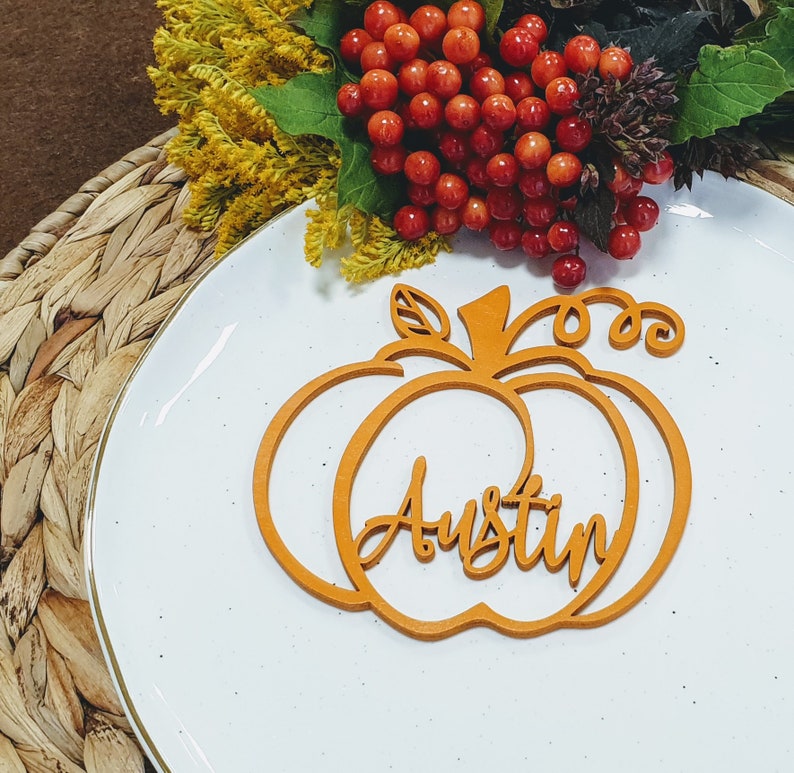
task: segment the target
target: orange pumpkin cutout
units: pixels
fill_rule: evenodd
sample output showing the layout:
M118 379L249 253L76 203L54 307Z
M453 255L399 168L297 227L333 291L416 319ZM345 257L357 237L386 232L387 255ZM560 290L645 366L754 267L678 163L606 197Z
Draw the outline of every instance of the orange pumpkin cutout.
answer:
M397 284L391 294L391 319L400 338L381 348L371 360L339 367L305 384L281 407L264 433L254 466L253 491L258 524L267 546L284 570L305 590L324 601L347 610L370 609L395 628L418 639L437 640L475 626L485 626L514 637L532 637L561 628L597 627L618 617L641 600L665 571L682 537L691 498L691 473L687 449L678 427L662 403L646 387L625 375L596 369L577 348L590 336L589 304L608 303L620 310L608 330L611 347L625 350L640 341L644 319L651 318L644 342L649 354L662 358L677 352L684 340L684 323L674 311L659 304L639 303L620 289L598 288L573 296L557 296L533 304L508 325L510 289L500 287L457 310L470 342L471 356L450 341L451 325L444 308L430 296L406 285ZM404 501L393 513L371 517L357 535L351 530L350 501L357 474L376 437L396 414L424 395L451 389L470 390L494 398L511 410L521 426L526 447L520 474L507 495L490 485L483 494L479 523L473 499L456 524L448 511L435 521L424 518L421 493L426 467L424 456L416 458ZM340 587L312 573L291 553L276 529L270 503L271 476L277 451L291 425L304 409L324 392L348 381L372 375L392 375L401 382L356 428L343 453L335 478L332 509L336 549L353 588ZM589 402L605 419L617 440L625 472L622 514L610 540L603 515L594 514L586 524L577 524L561 551L555 546L561 496L540 497L541 477L533 473L534 449L530 413L521 395L539 389L567 390ZM466 577L476 580L496 575L512 553L518 567L526 572L543 563L548 571L557 572L567 566L569 583L578 593L555 613L534 620L511 619L481 602L443 620L423 620L404 613L387 601L371 583L366 573L382 559L398 536L407 532L418 561L431 562L438 550L457 550ZM673 493L669 521L657 555L636 583L621 596L595 612L586 610L616 572L631 540L637 516L640 489L637 453L627 422L600 386L617 390L638 406L655 426L667 450L672 471ZM534 322L553 315L554 344L513 350L518 337ZM406 380L399 359L416 356L435 358L455 366ZM527 524L532 510L546 514L546 529L534 551L527 550ZM599 566L580 589L582 569L589 548ZM536 365L562 365L578 374L545 371L511 374ZM515 525L510 528L500 514L507 508L515 510Z

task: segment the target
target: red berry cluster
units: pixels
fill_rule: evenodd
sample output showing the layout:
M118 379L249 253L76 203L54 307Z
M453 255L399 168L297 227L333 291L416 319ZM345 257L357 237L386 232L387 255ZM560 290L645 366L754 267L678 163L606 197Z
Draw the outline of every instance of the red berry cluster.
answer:
M572 216L583 167L579 154L589 146L593 132L589 122L577 114L578 87L571 74L597 71L602 79L626 79L634 65L628 52L615 46L602 50L594 38L580 34L569 41L562 53L542 49L548 31L541 17L527 13L502 35L496 51L485 51L482 35L486 21L483 7L473 0L457 0L446 13L435 5L423 5L409 15L387 0L375 0L364 11L363 27L349 30L340 40L340 52L347 65L363 72L359 82L342 85L336 101L343 116L364 121L372 145L371 164L380 175L404 174L409 202L394 215L394 228L403 239L417 240L432 230L447 236L463 226L473 231L487 231L496 249L509 250L520 246L531 259L562 252L552 267L552 278L562 287L574 287L584 279L587 266L578 254L579 229ZM610 254L619 259L632 258L640 248L640 232L654 226L660 210L652 199L638 195L643 182L658 183L670 177L673 163L668 155L660 163L646 167L642 179L632 177L616 163L614 180L608 183L618 202L608 246Z

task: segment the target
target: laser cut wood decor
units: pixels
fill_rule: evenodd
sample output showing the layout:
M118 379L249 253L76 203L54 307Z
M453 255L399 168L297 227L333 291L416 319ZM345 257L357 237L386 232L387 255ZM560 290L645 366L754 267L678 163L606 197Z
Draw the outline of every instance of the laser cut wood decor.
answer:
M690 503L691 473L687 450L680 431L665 407L651 391L626 375L596 369L578 349L590 335L590 304L610 304L620 310L609 328L609 342L614 349L629 349L640 340L644 319L653 319L645 334L645 349L656 358L676 353L684 341L684 323L672 309L656 303L639 303L624 291L603 287L572 296L556 296L533 304L508 324L510 292L504 285L457 309L470 343L471 356L450 341L451 323L444 309L435 299L415 288L398 283L391 294L391 318L399 339L381 348L371 360L343 366L322 375L303 386L280 408L265 432L256 459L253 482L254 501L258 522L265 542L280 565L303 589L324 601L346 610L370 609L401 632L420 639L440 639L475 626L485 626L514 637L533 637L562 627L597 627L620 616L644 597L666 569L681 539ZM521 471L511 490L504 495L496 486L488 486L479 505L471 499L458 519L448 511L436 520L426 520L421 501L427 460L421 455L415 460L404 500L389 514L372 516L357 535L351 531L350 500L358 471L376 438L397 413L424 395L451 389L471 390L499 401L513 413L522 427L526 447ZM337 469L331 505L336 548L353 588L338 587L310 571L290 552L276 529L270 503L271 474L278 448L296 418L313 401L328 390L351 380L374 375L395 376L395 389L354 429ZM588 401L603 416L617 439L625 472L622 514L610 540L604 516L594 513L586 524L577 524L561 551L556 546L562 495L541 497L542 477L533 472L534 446L530 415L522 394L545 389L566 390ZM482 602L444 620L419 620L402 612L380 595L366 575L402 534L409 538L417 561L431 562L438 550L457 550L466 579L488 579L504 567L511 554L520 570L529 571L543 564L548 572L567 569L569 586L578 590L573 599L556 612L541 619L519 620L504 616ZM616 389L636 404L652 422L666 446L672 471L673 493L669 521L659 552L634 586L602 609L588 612L587 608L614 575L628 547L636 522L640 491L639 464L630 429L617 407L600 387ZM518 337L532 324L551 315L554 344L511 350ZM416 356L431 357L457 367L406 379L399 359ZM528 523L532 513L545 515L545 528L537 545L528 545ZM598 566L591 578L579 589L582 570L589 548ZM543 371L517 373L538 365L564 366L579 374Z

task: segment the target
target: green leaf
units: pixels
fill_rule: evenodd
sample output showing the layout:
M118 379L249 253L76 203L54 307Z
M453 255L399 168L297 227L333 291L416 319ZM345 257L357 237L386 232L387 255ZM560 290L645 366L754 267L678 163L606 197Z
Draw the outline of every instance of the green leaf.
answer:
M358 81L359 76L352 74L341 57L340 44L342 36L349 30L355 27L361 26L362 20L360 11L352 8L343 0L315 0L310 7L300 10L292 19L296 25L302 29L304 33L314 39L319 46L329 50L334 54L337 66L350 81Z
M734 37L733 42L737 44L747 44L764 40L766 36L766 26L770 17L765 14L757 18L738 29Z
M766 27L771 18L775 17L781 9L794 8L794 0L777 0L773 2L764 3L761 15L739 28L736 32L734 39L734 43L743 43L760 42L767 36Z
M668 20L652 25L623 30L606 32L604 45L615 44L630 48L632 57L635 62L641 62L653 56L658 66L669 72L673 72L694 60L702 42L696 37L696 31L704 19L709 15L705 12L685 12Z
M595 192L589 191L577 200L574 218L581 230L599 250L606 253L608 236L612 226L612 216L615 209L615 200L614 196L605 185L601 185Z
M348 30L355 26L360 26L354 20L358 16L341 0L314 0L311 6L301 11L294 17L294 21L306 34L314 39L319 46L330 49L339 55L339 44L342 37Z
M671 141L677 145L692 136L710 137L717 129L737 125L744 118L761 112L766 105L788 90L784 69L769 55L759 50L751 50L745 45L736 45L726 48L708 45L701 49L698 59L698 67L687 82L679 84L676 91L679 101L676 106L677 118L671 129Z
M772 57L785 70L785 76L789 86L794 88L794 8L780 8L778 14L766 24L766 39L748 46L752 50L762 51Z
M324 73L301 73L281 86L265 86L252 90L251 94L271 115L280 129L293 136L318 135L334 141L340 149L342 162L337 181L338 199L340 206L349 203L367 213L390 217L396 209L401 192L394 178L376 174L369 163L370 144L363 134L357 133L355 124L342 116L335 105L338 88L347 81L336 71Z
M708 13L709 22L716 32L722 36L729 35L730 31L733 27L735 13L735 9L732 0L696 0L696 4L699 9Z
M486 17L486 29L489 35L493 35L498 19L501 14L505 0L481 0L481 3L485 11Z

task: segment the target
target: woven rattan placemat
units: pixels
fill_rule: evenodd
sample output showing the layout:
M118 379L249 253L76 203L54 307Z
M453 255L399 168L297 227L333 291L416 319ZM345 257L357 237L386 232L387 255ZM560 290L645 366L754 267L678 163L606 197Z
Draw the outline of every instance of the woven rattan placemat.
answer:
M180 216L189 195L184 173L165 160L164 147L172 131L131 153L101 173L33 229L29 237L0 262L0 621L0 771L89 771L121 773L149 768L124 715L104 662L88 604L81 552L86 493L99 436L116 394L151 337L180 298L213 259L214 235L189 229ZM782 198L794 202L792 165L769 161L748 179Z
M119 772L143 770L149 766L134 739L105 665L89 608L81 553L86 492L98 439L113 400L147 342L185 291L212 260L214 236L187 228L180 217L188 195L184 173L166 162L163 147L173 133L167 133L124 157L89 182L35 228L27 239L0 262L0 564L0 771Z

